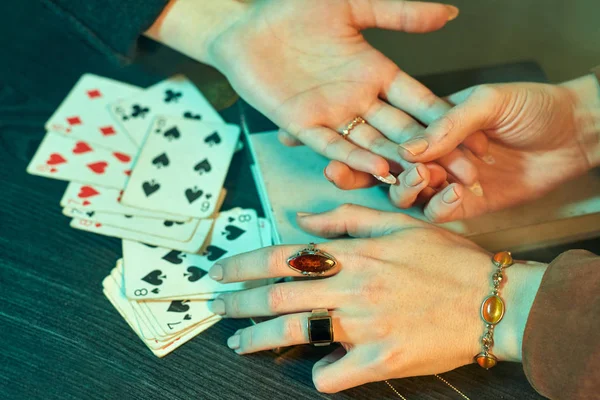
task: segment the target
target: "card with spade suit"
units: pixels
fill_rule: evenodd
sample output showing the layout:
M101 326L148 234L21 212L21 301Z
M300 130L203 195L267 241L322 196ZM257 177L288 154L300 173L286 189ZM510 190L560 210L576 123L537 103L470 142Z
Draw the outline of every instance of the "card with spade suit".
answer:
M61 207L68 208L76 208L82 211L93 211L128 215L180 222L186 222L191 220L191 218L178 216L166 213L160 213L123 205L120 201L123 191L117 189L113 189L97 185L83 184L75 182L71 182L67 187L60 202Z
M141 88L107 78L91 74L84 74L78 81L57 109L46 123L45 127L47 131L57 132L69 137L107 148L135 155L138 147L129 136L124 128L119 125L107 108L108 104L118 100L128 98L142 91Z
M224 121L193 83L182 75L177 75L158 83L135 95L124 100L112 103L109 107L112 114L126 130L135 143L139 146L144 142L152 122L157 115L166 115L196 121L202 121L218 123L223 123Z
M190 340L213 325L221 319L220 316L212 314L211 316L187 328L174 333L170 335L161 336L155 333L155 329L151 328L149 320L141 313L134 306L137 302L128 300L124 295L121 289L122 277L122 273L121 260L119 260L115 269L104 280L102 284L104 293L111 303L132 329L156 356L163 357Z
M180 251L159 247L150 247L134 241L123 240L123 249L125 292L128 298L140 300L182 297L193 295L241 290L264 285L265 281L261 281L221 284L211 279L206 274L215 262L224 257L228 257L263 247L255 210L234 209L220 214L215 223L210 243L202 254L190 254Z
M206 218L214 212L217 198L223 186L241 129L237 125L207 123L207 122L159 116L156 119L137 159L121 200L123 204L153 211L197 218Z
M27 168L28 173L55 179L100 185L111 188L122 189L131 171L132 158L130 154L104 148L100 146L52 132L48 132L45 136Z
M191 253L196 253L202 248L210 232L213 223L213 219L202 219L192 237L189 241L179 241L152 235L146 233L108 225L83 218L72 218L70 225L72 228L86 231L97 234L142 242L152 246L158 246L165 247Z

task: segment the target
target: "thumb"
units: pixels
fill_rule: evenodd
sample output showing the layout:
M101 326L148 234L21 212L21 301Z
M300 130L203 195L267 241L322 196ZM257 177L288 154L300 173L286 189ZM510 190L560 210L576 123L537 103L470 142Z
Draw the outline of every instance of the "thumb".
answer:
M360 0L347 2L351 8L352 16L358 29L377 28L394 30L415 33L422 33L434 31L441 29L448 21L455 19L458 15L459 11L457 7L443 4L413 1L393 0Z
M505 100L502 92L493 86L483 85L464 90L448 97L449 102L457 104L445 114L431 123L426 129L422 135L413 138L399 145L402 157L411 162L428 162L437 159L450 153L466 140L470 136L478 131L495 128L498 122L497 116L501 115L496 111L502 109Z
M333 210L317 214L298 213L297 220L301 228L307 232L323 237L332 238L346 235L357 238L366 238L382 236L404 228L422 226L423 223L405 214L385 212L365 207L352 204L345 204Z

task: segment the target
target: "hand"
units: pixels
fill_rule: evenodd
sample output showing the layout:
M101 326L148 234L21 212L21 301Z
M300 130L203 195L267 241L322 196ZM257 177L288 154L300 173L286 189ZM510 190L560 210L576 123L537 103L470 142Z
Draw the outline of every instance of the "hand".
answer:
M399 154L397 142L423 129L411 116L426 124L449 109L449 105L402 71L392 62L366 42L360 31L372 27L420 33L438 30L457 15L457 8L440 4L390 0L357 1L339 0L279 0L253 2L239 19L212 40L210 63L223 72L240 95L292 136L328 158L341 161L354 169L386 177L392 172L411 167ZM345 141L338 133L357 116L362 116L369 123L357 126ZM446 180L445 170L430 162L429 168L434 182ZM475 169L468 165L466 172L457 174L467 182L474 180Z
M561 85L522 83L487 85L470 88L448 97L449 101L457 106L430 125L422 134L403 144L403 157L412 162L428 162L451 153L475 132L481 130L490 138L488 154L483 157L477 157L465 151L466 155L477 168L482 191L480 197L456 183L432 197L425 209L425 213L432 221L439 222L467 218L539 198L564 182L585 172L600 163L600 90L595 79L589 76ZM331 179L340 186L347 182L366 185L373 179L333 163L327 169ZM399 205L404 207L414 205L413 199L418 199L424 186L419 186L403 192L404 198L396 193L399 189L391 187L392 199ZM407 186L407 173L399 177L398 187ZM448 196L454 202L445 202L442 196ZM406 192L412 196L406 201Z
M478 313L483 299L490 291L490 279L493 268L489 254L471 242L447 231L398 213L384 213L358 206L346 205L331 212L299 217L298 222L305 231L328 237L348 235L359 239L336 240L317 246L322 250L336 257L341 266L340 273L323 279L288 282L222 295L212 303L211 309L225 317L282 316L238 331L226 342L237 354L244 354L308 342L306 321L311 309L328 308L332 316L335 341L340 342L345 349L338 349L313 366L313 379L318 391L335 392L369 382L393 378L440 373L473 362L473 356L479 352L483 326ZM287 257L299 250L302 246L288 245L261 249L219 261L209 272L210 276L222 283L299 275L286 265ZM496 355L501 359L516 359L520 357L520 346L516 355L501 352L520 342L529 310L539 283L521 278L522 287L511 280L520 267L515 265L506 271L515 295L506 290L502 293L512 310L499 325L507 333L496 337L498 348Z

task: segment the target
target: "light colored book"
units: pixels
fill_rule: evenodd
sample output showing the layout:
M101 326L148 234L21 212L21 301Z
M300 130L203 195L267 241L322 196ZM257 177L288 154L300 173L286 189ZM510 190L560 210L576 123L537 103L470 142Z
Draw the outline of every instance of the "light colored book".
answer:
M421 219L425 219L419 207L401 211L389 202L387 192L378 187L345 192L337 188L324 178L323 171L329 161L306 147L285 147L278 142L276 132L270 132L250 134L246 133L246 140L253 160L252 169L263 207L272 225L275 244L305 244L312 241L319 242L325 240L303 232L295 222L296 212L322 212L346 203L352 203L386 211L402 212ZM557 190L534 202L467 220L442 224L443 227L467 237L490 251L509 249L513 251L522 251L589 238L600 235L600 170L594 170L586 175L563 185Z

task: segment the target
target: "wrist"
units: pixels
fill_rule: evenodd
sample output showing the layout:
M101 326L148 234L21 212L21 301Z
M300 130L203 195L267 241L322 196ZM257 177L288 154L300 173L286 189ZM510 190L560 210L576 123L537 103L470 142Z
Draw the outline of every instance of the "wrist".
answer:
M216 67L213 55L214 44L221 35L243 15L248 6L241 1L235 0L171 0L151 27L146 31L145 35L170 47L198 61Z
M573 117L576 129L577 141L582 152L585 156L590 169L595 167L600 166L600 83L594 74L590 74L564 83L559 86L566 88L572 100L573 106Z
M548 265L536 262L516 262L512 266L504 270L504 280L502 286L501 296L504 300L506 308L503 319L494 330L494 353L500 361L522 361L522 347L523 337L528 317L543 276Z

